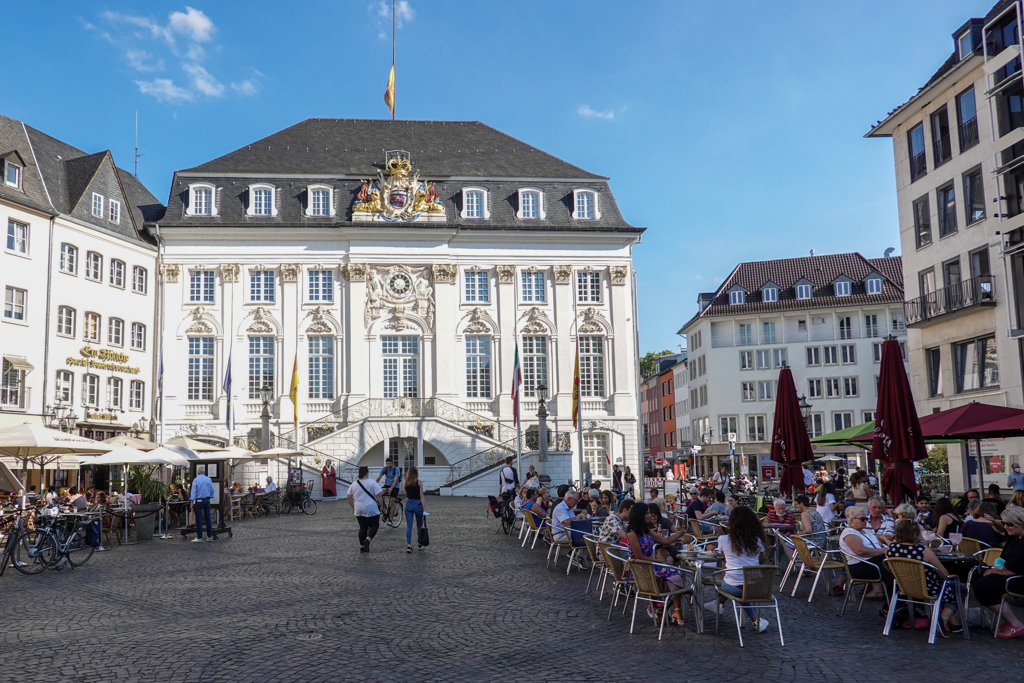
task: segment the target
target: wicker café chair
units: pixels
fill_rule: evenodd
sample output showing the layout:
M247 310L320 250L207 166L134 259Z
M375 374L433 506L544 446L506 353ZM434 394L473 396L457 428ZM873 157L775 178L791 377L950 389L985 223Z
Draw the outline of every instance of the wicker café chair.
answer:
M799 554L795 550L792 544L784 536L775 541L780 544L787 561L787 567L784 573L779 586L779 591L782 592L790 576L798 566L802 567ZM797 571L801 571L799 568Z
M898 602L922 605L932 608L928 640L928 644L934 644L937 632L946 637L940 626L941 597L947 584L953 583L957 594L955 602L960 623L963 624L963 632L965 639L970 639L963 602L961 599L959 579L953 575L947 576L937 596L929 593L926 580L926 568L932 566L921 561L905 558L889 558L883 561L896 578L896 589L890 600L883 634L889 637Z
M598 579L599 583L603 574L604 560L598 547L597 537L585 533L584 538L585 547L591 563L591 569L586 590L584 594L589 594L590 589L593 579L594 571L600 567L602 572L598 574Z
M742 632L743 615L741 607L748 606L754 608L759 618L761 609L769 609L775 611L780 640L780 646L784 646L784 640L778 603L774 595L774 578L778 568L773 565L756 565L742 568L743 574L743 587L742 595L738 597L719 588L717 590L718 597L727 599L732 605L734 618L741 647L744 647ZM719 618L717 610L715 632L718 633ZM715 574L720 574L724 577L725 572L735 570L720 570Z
M791 596L794 597L804 574L814 574L815 578L808 597L808 602L811 602L822 575L826 571L839 571L844 569L844 565L840 562L828 559L829 555L834 555L840 551L827 551L794 534L790 539L793 544L801 563ZM810 549L814 547L814 553Z
M862 595L858 604L858 612L862 610L863 605L866 594L872 584L879 584L882 588L886 604L889 600L888 591L885 584L881 579L881 573L877 565L869 562L861 562L866 566L874 569L878 577L870 579L855 578L851 572L847 554L841 550L840 553L847 579L847 586L842 607L839 616L843 616L851 595L856 585L859 584L863 585Z
M628 598L635 585L626 569L628 558L624 549L619 547L602 546L601 549L605 564L605 578L612 579L612 588L613 598L611 602L606 620L610 619L612 611L617 604L620 594L624 594L624 600L623 615L628 605ZM602 600L605 582L602 582L601 598Z
M531 550L535 547L537 540L541 533L541 528L537 523L535 515L530 510L524 510L523 514L524 528L526 528L525 538L523 540L521 547L525 547L530 539L530 535L533 534L534 539L531 545Z
M574 550L571 540L570 529L566 527L562 527L566 539L557 541L553 534L551 524L544 527L545 536L550 544L547 557L546 568L549 568L552 555L554 555L555 567L557 569L558 558L561 548L565 548L569 550L570 554L570 561L569 566L572 566L571 560Z
M995 618L993 629L993 635L997 636L999 629L1004 607L1008 599L1024 600L1024 593L1020 592L1024 589L1024 577L1018 576L1011 576L1007 578L1004 590L1004 594L1001 600L998 612ZM1011 581L1015 582L1014 586L1018 590L1011 590Z
M958 552L974 555L980 552L984 549L988 548L987 544L985 544L975 539L966 537L961 539L961 541L957 546Z
M989 549L979 551L973 555L980 563L974 566L969 570L966 583L964 602L965 606L969 604L970 596L974 577L993 567L996 559L1000 557L1002 553L1002 548L987 548ZM982 624L984 624L984 618L986 614L992 614L987 610L982 610Z
M700 522L695 519L689 519L689 524L692 534L697 541L702 542L718 539L718 535L712 534L706 534L702 531Z
M664 603L659 626L658 639L661 640L665 622L668 612L668 603L671 598L678 595L685 595L692 596L694 592L692 584L685 588L665 591L660 588L655 570L655 566L670 566L634 558L628 561L627 567L632 573L636 588L630 628L631 635L634 630L636 612L639 601L643 600L653 604L659 602ZM688 571L675 567L670 567L674 570L684 573Z

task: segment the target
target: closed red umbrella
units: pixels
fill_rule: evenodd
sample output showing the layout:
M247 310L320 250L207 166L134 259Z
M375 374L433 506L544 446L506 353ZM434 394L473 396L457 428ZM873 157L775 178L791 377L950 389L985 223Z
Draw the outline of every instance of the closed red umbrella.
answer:
M801 411L791 370L784 366L779 375L770 455L771 459L782 465L780 484L780 491L784 494L805 489L801 463L812 460L814 456L807 430Z
M913 501L917 489L912 462L925 459L927 454L922 427L917 415L899 344L895 339L888 339L883 343L876 414L876 422L872 446L872 457L885 463L881 486L888 496L893 505L899 505L909 495ZM941 422L935 418L930 422Z

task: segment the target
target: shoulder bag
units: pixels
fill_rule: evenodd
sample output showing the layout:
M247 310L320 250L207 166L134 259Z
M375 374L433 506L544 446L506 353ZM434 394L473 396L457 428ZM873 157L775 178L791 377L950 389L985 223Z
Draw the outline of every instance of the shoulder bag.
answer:
M418 532L418 545L425 547L429 545L429 537L427 525L427 520L425 516L423 518L423 523Z

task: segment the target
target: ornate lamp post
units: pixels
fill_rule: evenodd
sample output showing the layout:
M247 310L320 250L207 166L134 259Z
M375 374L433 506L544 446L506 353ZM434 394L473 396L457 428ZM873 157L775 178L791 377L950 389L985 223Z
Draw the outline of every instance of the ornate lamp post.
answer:
M545 473L543 462L546 463L548 450L547 423L548 412L546 406L548 388L546 384L542 383L536 386L536 390L538 398L538 409L537 413L538 421L538 445L539 451L540 473Z
M74 431L77 424L78 417L70 406L64 404L58 399L56 406L45 406L43 416L44 420L44 424L47 428L56 429L65 433L70 433Z
M271 415L269 405L273 398L273 392L272 388L264 384L259 391L262 402L263 408L261 416L262 422L262 443L261 450L269 450L271 447L270 423Z
M812 405L807 402L805 395L801 395L800 400L799 407L801 411L805 426L805 428L809 434L811 433L810 412Z

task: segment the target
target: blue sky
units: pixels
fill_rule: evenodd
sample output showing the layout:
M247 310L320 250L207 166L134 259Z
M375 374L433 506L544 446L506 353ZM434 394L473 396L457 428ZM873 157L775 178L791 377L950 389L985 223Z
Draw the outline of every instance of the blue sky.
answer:
M479 120L593 172L607 175L626 220L649 229L634 254L639 280L641 350L658 350L682 343L675 333L696 310L696 293L714 289L739 261L849 251L874 256L899 245L890 141L862 139L869 126L912 95L952 51L951 33L970 16L984 16L992 2L921 1L892 3L650 1L636 5L613 0L490 2L408 0L399 4L397 109L400 119ZM250 0L243 4L197 0L192 6L171 2L122 3L80 2L5 3L4 14L15 48L0 76L4 98L0 111L90 152L109 148L121 167L132 168L135 111L140 119L140 179L164 202L173 170L199 164L309 117L386 118L382 95L391 59L390 8L376 0L285 3Z

